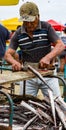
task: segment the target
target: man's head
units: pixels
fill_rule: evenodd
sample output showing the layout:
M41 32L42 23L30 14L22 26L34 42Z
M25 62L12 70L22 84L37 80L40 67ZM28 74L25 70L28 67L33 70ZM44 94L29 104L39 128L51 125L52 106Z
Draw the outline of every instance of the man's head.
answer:
M35 21L36 17L39 16L39 10L36 4L32 2L27 2L25 3L21 6L19 12L20 10L20 20L24 21L31 22Z

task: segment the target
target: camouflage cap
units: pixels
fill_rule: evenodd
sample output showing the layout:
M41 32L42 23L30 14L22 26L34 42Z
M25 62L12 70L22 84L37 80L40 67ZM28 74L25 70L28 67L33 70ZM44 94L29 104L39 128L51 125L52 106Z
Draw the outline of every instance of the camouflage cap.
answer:
M30 21L28 22L34 21L37 15L39 15L39 10L36 4L32 2L27 2L25 3L21 6L19 12L20 10L20 21Z

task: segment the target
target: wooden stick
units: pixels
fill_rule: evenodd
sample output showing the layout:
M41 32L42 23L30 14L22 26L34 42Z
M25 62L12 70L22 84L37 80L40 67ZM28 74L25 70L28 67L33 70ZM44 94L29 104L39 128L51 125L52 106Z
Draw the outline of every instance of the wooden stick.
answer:
M53 91L50 87L46 82L43 77L39 72L29 65L28 64L28 69L36 75L47 87L52 91Z

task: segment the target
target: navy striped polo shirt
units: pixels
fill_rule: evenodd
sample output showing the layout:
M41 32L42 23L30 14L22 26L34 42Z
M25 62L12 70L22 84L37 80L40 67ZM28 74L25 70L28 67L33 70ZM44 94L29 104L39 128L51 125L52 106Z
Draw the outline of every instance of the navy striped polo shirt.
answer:
M39 22L39 24L37 28L33 33L33 38L30 38L25 30L24 26L23 26L17 30L11 40L10 46L11 48L16 50L19 46L22 52L22 55L23 61L32 62L39 62L39 60L51 51L51 43L55 43L59 38L52 27L51 26L51 25L46 22Z

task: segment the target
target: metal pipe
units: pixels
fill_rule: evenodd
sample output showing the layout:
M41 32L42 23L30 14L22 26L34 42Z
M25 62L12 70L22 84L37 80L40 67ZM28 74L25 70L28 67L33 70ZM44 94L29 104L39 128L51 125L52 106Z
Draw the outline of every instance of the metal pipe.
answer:
M9 127L11 127L12 129L13 119L13 112L14 114L13 106L13 102L9 94L6 93L1 90L0 89L0 93L4 94L7 98L9 102L10 106L10 110L9 121Z

